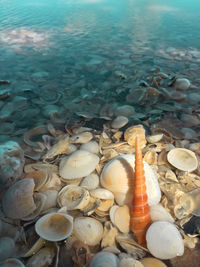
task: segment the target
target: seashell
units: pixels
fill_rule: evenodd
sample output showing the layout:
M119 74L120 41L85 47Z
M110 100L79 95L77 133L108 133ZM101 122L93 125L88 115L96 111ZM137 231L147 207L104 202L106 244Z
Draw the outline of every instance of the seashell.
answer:
M158 221L153 223L152 223L150 227L148 228L146 236L147 243L147 247L152 255L157 258L162 259L169 259L174 258L174 257L183 255L184 251L184 246L182 238L179 232L175 226L169 222L163 221Z
M144 159L148 164L152 165L157 163L158 154L154 151L147 151L144 156Z
M123 205L125 204L130 205L131 203L133 193L133 187L134 167L135 155L126 154L128 155L123 155L115 158L106 164L104 167L100 177L100 182L102 186L112 192L118 205ZM157 204L161 198L161 194L159 185L156 177L154 172L150 166L144 161L144 169L146 180L147 191L148 199L148 204L151 205Z
M144 258L139 261L143 264L144 267L167 267L167 265L161 261L155 258L149 257L145 258Z
M72 129L73 134L78 134L84 132L92 131L92 128L84 127L80 126L82 127L77 127Z
M74 221L74 230L73 232L76 237L81 241L90 246L94 246L98 244L101 240L103 236L103 227L101 223L95 219L94 218L86 217L76 217Z
M159 154L157 160L157 164L158 166L168 164L167 158L167 154L168 154L166 150L164 148Z
M25 267L25 265L19 260L15 258L9 258L5 260L6 261L1 262L1 267Z
M29 221L35 219L41 212L42 211L47 198L46 195L45 195L41 193L34 193L34 195L33 196L36 207L36 209L31 213L27 216L22 218L21 219L25 221Z
M42 238L40 237L34 244L23 256L24 258L29 257L35 254L45 245L46 241Z
M118 267L125 267L123 266L130 267L144 267L144 265L140 262L139 261L134 259L134 258L127 257L127 258L125 257L121 259L119 264Z
M70 142L73 143L77 144L77 143L81 144L88 143L93 137L92 133L90 132L83 132L78 134L77 134L73 136L70 138Z
M61 177L67 180L68 179L72 179L81 178L86 176L93 172L99 162L99 158L98 156L87 151L81 150L79 150L74 152L68 157L63 158L60 163L59 168L59 173Z
M75 151L76 151L77 148L72 144L70 144L70 140L68 135L64 135L60 137L59 138L58 142L53 145L43 157L44 160L51 159L58 155L63 154L70 154Z
M183 134L185 139L194 139L198 137L198 133L194 130L190 128L182 128L181 131Z
M110 221L106 221L104 225L104 229L103 236L101 243L101 245L102 249L103 247L114 246L116 249L115 242L115 238L118 232L116 228L114 227Z
M24 167L24 172L27 173L37 170L44 170L44 169L46 170L47 169L54 172L57 172L58 168L57 166L52 164L40 162L36 162L38 163L34 163L26 164Z
M53 190L49 189L50 190L43 191L42 194L46 196L46 199L42 210L44 211L49 209L52 208L56 207L57 203L58 192L57 190Z
M90 197L90 200L87 206L81 209L82 212L84 216L88 216L95 212L97 208L98 208L100 204L100 200L92 197Z
M37 142L32 141L33 137L37 136L38 135L48 134L48 130L47 130L46 126L39 126L37 127L32 129L28 131L24 134L24 141L27 145L37 149L40 148Z
M125 105L121 106L118 106L115 111L115 115L117 116L121 116L130 117L134 115L135 114L135 110L133 106L129 105Z
M185 113L181 114L181 119L188 127L197 126L199 125L200 121L198 117L192 114L183 114Z
M60 190L61 186L61 180L59 176L55 173L50 171L48 177L47 181L46 182L40 189L40 191L44 191L52 189L52 190L54 189L58 191Z
M95 141L90 141L86 143L85 143L80 146L80 150L85 150L90 152L94 154L98 154L99 152L99 146L97 142Z
M118 116L112 121L111 126L112 128L117 129L124 127L128 122L128 118L124 116Z
M157 134L151 135L146 137L147 142L150 143L156 143L162 140L162 139L164 135L162 132L161 134Z
M41 267L50 266L52 263L55 256L55 251L54 247L45 247L28 259L27 264L26 262L26 267L30 267L41 266Z
M145 180L144 168L142 155L142 151L140 145L140 141L138 137L136 137L135 144L135 170L134 181L133 196L132 205L130 209L130 226L131 230L137 238L139 244L145 244L146 240L145 239L146 232L148 228L151 223L150 211L147 200L148 199L147 194L147 192Z
M170 213L160 204L156 204L158 205L154 205L150 206L150 214L152 222L159 221L167 221L173 223L174 223L174 220Z
M129 207L126 205L120 207L116 205L114 205L110 210L110 218L113 224L123 233L128 233L130 230L130 214Z
M32 178L34 180L35 186L34 190L37 191L45 184L48 178L48 174L47 169L43 169L45 170L36 170L29 172L24 176L27 178Z
M46 240L54 242L63 240L70 236L73 230L73 217L67 214L61 213L50 213L43 216L36 222L35 226L35 230L39 236Z
M189 150L190 150L196 153L200 153L200 143L193 143L189 145Z
M100 204L97 209L99 210L97 211L108 211L113 204L114 202L114 197L113 193L106 189L100 188L96 188L98 189L94 189L90 191L90 195L95 198L100 199Z
M197 168L198 164L198 161L195 155L195 153L187 149L181 148L177 148L170 150L168 154L167 155L167 159L170 164L180 170L185 171L193 171Z
M1 237L0 240L0 261L2 261L8 258L13 256L16 252L15 242L12 238L8 237Z
M186 95L180 92L176 91L174 92L172 92L170 96L171 99L175 101L180 102L186 99Z
M84 189L91 190L97 188L99 184L99 176L97 174L93 173L92 173L84 178L83 179L80 184L80 186L86 188Z
M127 128L124 134L124 138L126 142L127 141L129 145L133 146L134 148L135 146L135 138L137 135L140 140L141 146L141 148L144 148L146 144L145 130L143 126L141 125L137 125L135 126L134 126Z
M13 184L7 191L3 197L2 202L3 210L6 216L10 218L16 219L20 219L27 216L33 212L36 208L36 206L33 197L33 192L35 184L33 179L30 179L26 178L28 179L23 179Z
M69 210L80 209L85 208L88 204L90 200L90 196L88 191L86 189L79 186L73 185L68 185L64 187L63 187L61 191L59 192L57 200L60 207L66 206L68 211Z
M177 90L187 90L190 86L191 84L189 80L185 78L177 78L175 81L174 88Z
M117 267L119 263L119 261L118 257L114 254L109 252L97 252L99 253L95 254L91 261L89 265L89 267L107 267L105 266L113 267Z

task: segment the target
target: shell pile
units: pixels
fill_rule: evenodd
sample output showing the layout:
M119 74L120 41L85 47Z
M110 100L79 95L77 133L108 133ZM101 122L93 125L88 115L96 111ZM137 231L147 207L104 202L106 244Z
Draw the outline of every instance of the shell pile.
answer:
M20 145L24 149L25 163L21 177L1 192L2 208L0 220L0 246L4 248L0 256L2 267L12 261L13 266L70 266L88 266L92 267L110 266L116 267L125 266L166 266L170 260L184 254L184 246L193 249L198 241L196 237L200 232L194 229L193 233L187 231L187 225L194 216L200 216L200 176L199 151L195 151L200 145L178 137L168 130L157 127L150 128L151 134L147 135L143 125L133 125L121 131L115 126L119 121L123 128L124 124L122 115L112 122L105 124L102 132L86 127L74 127L64 130L58 126L49 125L28 131ZM131 231L132 202L134 191L135 157L135 136L140 140L143 159L146 193L151 223L146 232L146 244L139 244L136 237ZM34 142L32 137L37 133L44 134L41 141Z

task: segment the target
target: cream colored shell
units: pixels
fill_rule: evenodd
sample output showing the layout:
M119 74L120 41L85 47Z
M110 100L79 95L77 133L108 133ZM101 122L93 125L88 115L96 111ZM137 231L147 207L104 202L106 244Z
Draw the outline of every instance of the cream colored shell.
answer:
M135 146L135 139L137 135L140 141L141 148L144 148L146 144L145 130L143 126L141 125L136 125L128 128L127 128L124 134L124 138L126 142L127 141L129 145L133 146L134 148Z
M5 194L2 201L3 209L4 212L7 217L15 219L20 219L27 216L33 212L36 208L36 206L33 197L33 192L35 184L33 179L26 178L19 181L18 181L9 188Z
M39 236L46 240L54 242L63 240L70 236L73 230L73 217L67 214L61 213L50 213L43 216L36 222L35 226L35 230Z
M96 173L92 173L84 178L83 179L80 184L80 186L85 188L89 190L92 190L98 187L99 183L99 177Z
M184 171L189 171L189 172L193 171L197 168L198 164L198 161L196 157L195 153L190 150L182 148L175 148L171 150L170 150L168 154L167 155L167 159L169 163L178 169Z
M86 217L76 217L74 221L74 230L73 232L76 237L81 241L89 245L90 246L94 246L98 244L101 240L103 236L103 227L101 223L95 219L94 218Z
M99 162L99 157L96 155L87 151L81 150L79 150L74 152L68 157L63 158L60 163L59 168L59 173L62 178L67 179L73 179L85 177L94 171L96 167Z
M134 174L135 156L128 154L116 157L105 165L101 174L100 178L100 182L103 187L111 191L114 195L116 201L118 205L122 205L126 204L130 205L132 199ZM144 169L145 173L147 190L148 200L148 204L153 205L157 204L161 198L161 193L159 185L155 174L152 168L144 161Z

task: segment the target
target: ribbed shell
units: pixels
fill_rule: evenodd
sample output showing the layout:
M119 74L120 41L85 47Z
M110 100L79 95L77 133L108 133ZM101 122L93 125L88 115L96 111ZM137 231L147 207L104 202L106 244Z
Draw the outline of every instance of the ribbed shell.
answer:
M147 196L145 180L144 169L142 154L141 148L140 145L139 140L136 136L135 157L135 167L134 188L133 197L131 210L130 213L130 219L131 229L134 234L137 238L139 244L143 244L147 243L145 238L146 232L151 222L150 214L150 210L147 201L148 200Z

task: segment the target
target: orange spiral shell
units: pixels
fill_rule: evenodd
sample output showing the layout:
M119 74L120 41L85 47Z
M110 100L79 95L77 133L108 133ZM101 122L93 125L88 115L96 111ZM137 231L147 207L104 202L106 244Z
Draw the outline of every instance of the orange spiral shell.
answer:
M140 146L139 139L140 138L136 137L135 156L135 166L134 187L132 206L130 212L130 222L131 230L137 238L139 244L144 245L146 242L146 237L145 239L147 229L151 223L150 213L148 204L147 200L148 200L146 189L144 170L143 160L142 155L142 151Z

